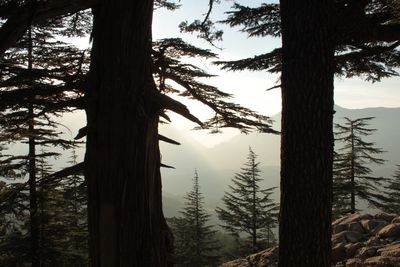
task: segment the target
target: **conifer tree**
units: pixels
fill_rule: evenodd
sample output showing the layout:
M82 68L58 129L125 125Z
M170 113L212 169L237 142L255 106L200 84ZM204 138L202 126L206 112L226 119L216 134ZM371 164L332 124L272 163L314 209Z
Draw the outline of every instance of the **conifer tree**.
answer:
M384 152L382 149L375 147L375 143L371 142L365 141L365 137L372 135L376 130L368 127L373 117L358 118L353 120L346 117L344 124L335 124L336 131L335 133L337 146L339 147L336 152L334 164L334 197L333 210L343 214L349 212L354 214L357 210L357 198L367 201L372 206L379 207L384 199L379 192L382 185L385 179L381 177L376 177L372 175L372 171L368 164L373 164L382 165L385 161L377 156Z
M55 183L45 183L40 181L52 173L52 168L47 161L46 158L41 157L36 160L36 166L37 170L36 173L38 181L37 186L37 203L38 209L37 213L39 232L38 234L39 238L39 242L38 257L42 266L63 266L64 250L66 247L66 234L62 221L62 216L61 208L63 205L64 200L60 191L60 190ZM42 154L46 153L42 148L41 153Z
M334 152L333 161L333 188L332 211L332 218L333 220L337 219L345 214L349 213L349 208L351 205L351 199L348 195L347 191L342 189L347 187L345 178L342 174L340 168L340 164L339 157L338 153Z
M397 165L398 168L390 179L388 179L388 183L385 187L386 190L385 195L386 201L382 206L381 208L386 212L391 213L400 214L400 165Z
M381 0L363 1L352 0L336 1L303 1L298 3L283 0L270 4L264 3L254 8L236 4L225 23L239 27L250 36L262 36L282 37L282 47L253 57L241 60L219 63L229 70L259 70L282 74L281 83L277 85L282 91L281 193L280 232L280 266L331 266L330 224L331 216L333 133L333 73L346 77L362 76L368 80L376 81L384 77L398 75L396 68L399 64L399 27L398 12L393 8L392 1ZM204 21L182 26L189 30L199 30L205 36L213 36L209 32L213 27L208 12ZM213 4L220 1L210 0L210 10ZM295 224L291 219L294 215L297 219Z
M29 260L29 236L25 233L29 230L27 222L28 217L27 210L27 205L29 202L29 196L24 185L15 181L25 176L26 172L26 163L21 161L19 157L9 156L3 144L8 141L8 136L3 129L0 132L0 226L0 266L21 266Z
M192 266L196 267L205 266L216 266L218 259L216 252L219 248L218 243L214 236L216 232L211 225L208 225L209 220L211 215L207 213L204 207L204 198L200 190L198 171L195 171L193 182L193 188L185 197L186 200L184 209L181 211L182 217L171 219L171 226L174 234L175 242L175 253L177 257L178 266Z
M68 236L68 245L65 249L67 255L68 265L80 267L81 266L88 266L88 234L87 207L87 195L86 182L85 182L82 174L76 173L61 180L60 185L64 200L64 206L62 207L63 217L63 224L66 229L66 233ZM68 162L71 167L77 164L77 156L74 148L71 157Z
M278 206L272 199L271 196L276 188L261 189L259 183L263 180L260 176L259 162L256 161L257 156L250 147L246 162L239 173L236 173L232 181L233 185L229 186L230 192L226 192L222 200L225 207L218 207L216 210L218 217L224 224L221 226L231 234L239 238L242 234L247 238L245 243L241 245L243 255L253 252L253 253L273 244L275 240L272 230L277 226Z
M81 91L78 84L85 70L85 54L73 46L60 41L60 36L75 36L85 33L85 27L80 24L83 20L81 14L76 14L72 20L68 17L51 19L39 25L29 27L20 40L3 55L0 71L1 75L0 86L4 100L0 106L2 113L0 124L4 129L5 134L15 143L20 142L29 144L27 156L13 155L6 160L9 164L5 167L10 171L15 171L24 164L28 174L30 222L31 250L32 266L36 267L41 265L40 231L39 204L37 168L38 161L44 158L59 155L55 152L37 153L38 147L46 147L51 146L66 149L73 147L75 142L61 138L56 119L63 112L69 111L68 106L80 99Z
M153 80L154 66L151 60L151 23L154 1L132 2L124 0L113 2L101 2L93 8L94 20L92 39L91 69L86 88L85 100L88 122L87 131L88 141L85 165L90 199L99 201L90 201L89 215L91 224L91 263L96 267L102 262L107 262L111 265L129 262L130 265L165 265L168 252L168 233L161 209L160 157L157 140L168 140L158 135L157 128L159 115L166 117L163 110L171 110L205 127L210 128L208 121L204 124L194 117L184 105L165 95ZM90 7L94 1L70 1L60 6L61 1L50 1L36 5L33 14L29 10L29 2L22 1L20 6L15 7L13 11L21 11L31 19L23 17L18 21L13 14L5 13L6 21L1 28L0 54L12 41L17 40L28 24L37 24L51 18ZM265 132L273 132L268 118L256 116L232 103L222 104L221 97L217 94L196 94L196 88L187 84L187 80L178 79L186 90L181 94L201 101L216 111L216 117L209 121L217 127L236 127L244 131L255 128ZM100 228L105 225L111 225L108 229L110 242L100 244ZM122 199L125 195L126 187L143 189ZM176 7L168 1L155 1L157 6ZM120 235L120 227L125 227L124 220L134 224ZM103 208L111 212L112 216L97 216L104 213ZM108 17L119 18L104 24ZM15 28L13 34L6 30L11 27ZM116 159L135 159L135 162L125 160L117 161ZM145 251L134 250L139 247L146 247ZM119 156L110 158L115 151ZM135 251L128 255L122 251ZM152 239L148 240L147 235L153 235ZM129 45L136 49L126 49ZM108 122L108 127L104 127L104 122ZM98 165L99 161L108 163ZM134 215L131 210L139 212ZM106 137L111 133L113 138ZM144 155L138 157L132 155ZM137 238L127 238L133 236Z
M29 200L29 195L25 185L14 181L24 175L25 171L23 169L21 172L17 171L16 166L25 167L25 164L10 164L9 158L6 154L6 160L0 160L0 245L0 266L10 267L17 266L22 266L31 260L29 255L30 247L29 228L29 215L27 211ZM2 156L2 152L0 149L0 156Z
M38 209L40 226L39 237L41 266L87 266L87 232L86 223L85 204L86 196L83 201L78 197L78 192L74 192L79 187L78 180L82 181L77 175L71 178L72 186L68 187L70 181L67 177L60 181L49 181L45 179L52 173L52 169L44 158L40 158L37 163L38 169ZM72 190L72 196L70 195Z

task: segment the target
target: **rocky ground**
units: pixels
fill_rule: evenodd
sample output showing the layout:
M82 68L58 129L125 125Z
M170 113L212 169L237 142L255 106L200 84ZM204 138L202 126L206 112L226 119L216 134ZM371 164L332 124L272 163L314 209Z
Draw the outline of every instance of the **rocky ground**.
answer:
M337 220L332 224L333 231L332 238L332 267L365 267L369 266L382 267L400 267L400 216L392 214L380 213L375 215L363 214L363 215L356 213ZM221 267L259 267L264 266L273 267L277 266L278 258L278 247L274 247L249 256L244 259L240 259L222 264Z

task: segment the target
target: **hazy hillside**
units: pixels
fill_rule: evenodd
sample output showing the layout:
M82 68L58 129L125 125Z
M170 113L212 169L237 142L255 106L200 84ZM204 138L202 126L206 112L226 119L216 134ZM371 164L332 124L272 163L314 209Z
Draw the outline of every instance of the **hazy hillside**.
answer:
M259 161L261 162L262 174L265 179L264 187L279 186L279 159L280 137L276 135L255 133L247 135L239 134L228 141L210 148L206 148L192 139L188 136L183 136L171 126L162 128L161 132L181 142L181 146L162 145L163 161L176 167L176 169L162 169L164 191L172 194L177 198L184 195L191 187L191 180L196 167L200 177L200 184L205 197L207 206L214 208L219 202L231 179L235 172L239 171L246 159L249 146L259 155ZM363 117L376 117L370 126L378 129L377 133L373 135L369 141L375 142L377 146L388 152L381 155L388 162L382 167L377 168L372 166L377 175L392 175L396 164L400 164L400 144L399 140L400 126L398 122L400 115L400 108L381 108L347 109L336 106L335 122L341 123L344 116L353 119ZM274 128L280 130L280 113L273 117L275 121ZM170 203L165 203L171 209Z
M162 162L177 169L168 169L162 168L164 200L165 213L172 216L182 207L184 202L182 198L191 188L194 171L197 168L200 178L200 185L205 198L206 204L210 211L218 205L234 173L239 171L246 159L249 145L259 156L265 187L279 186L279 159L280 137L277 135L254 133L247 135L239 134L230 139L211 148L207 148L200 144L192 137L178 130L172 125L160 125L161 133L180 142L181 146L161 143ZM398 120L400 116L400 108L382 108L348 109L336 107L335 121L340 123L342 118L346 116L353 119L363 117L376 117L371 126L379 130L370 140L386 151L382 156L388 162L382 167L373 167L378 175L391 176L395 169L395 165L400 163L400 143L399 139L400 127ZM70 115L63 118L63 124L68 125L69 129L63 128L67 137L75 136L79 128L84 124L81 118L76 120L76 116ZM22 144L11 146L10 152L26 154L26 145ZM51 161L55 171L65 167L64 159L57 158ZM273 116L275 129L280 130L280 114ZM83 159L84 147L78 149L79 159ZM61 158L69 158L70 154L66 154Z

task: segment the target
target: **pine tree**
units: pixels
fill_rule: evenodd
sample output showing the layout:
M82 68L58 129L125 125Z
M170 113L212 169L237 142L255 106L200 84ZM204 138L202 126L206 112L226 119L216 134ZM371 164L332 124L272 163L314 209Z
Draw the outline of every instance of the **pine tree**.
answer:
M398 168L390 179L388 179L388 183L385 187L386 191L385 193L386 203L383 204L381 208L386 212L391 213L400 214L400 165L397 165Z
M333 188L332 211L332 218L333 220L337 219L345 214L349 213L349 208L351 205L351 198L348 197L348 192L342 189L347 188L346 184L347 184L345 177L342 173L340 169L340 162L338 153L334 152L333 163Z
M101 2L93 9L94 19L90 73L86 85L85 99L88 122L87 131L87 152L85 161L89 195L89 220L91 224L91 263L96 267L102 262L111 265L118 265L122 262L131 265L167 265L167 256L169 248L168 232L161 208L160 156L158 146L158 140L167 140L158 135L157 127L160 115L167 118L163 110L171 110L207 128L211 127L207 121L204 125L190 113L186 106L165 95L153 80L154 67L151 56L151 23L154 1L131 2L124 0L113 2ZM216 117L209 121L217 127L236 127L245 132L249 129L259 129L265 132L273 132L268 118L256 116L232 103L221 105L221 93L197 95L197 88L187 84L186 76L175 77L169 79L179 78L185 88L183 95L199 100L216 111ZM35 5L34 13L29 12L29 2L22 1L20 6L15 7L14 12L23 11L31 19L27 21L24 16L20 21L16 21L14 14L6 14L7 21L2 25L2 30L14 26L15 32L1 31L0 54L13 40L17 40L28 24L35 24L60 15L89 7L92 1L70 1L61 7L56 5L61 1L49 1L42 5ZM109 225L108 230L110 240L107 244L101 243L99 234L103 225ZM156 1L157 6L176 7L168 1ZM141 188L142 190L129 195L124 194L128 188ZM116 18L105 25L108 17ZM98 216L105 213L103 209L111 216ZM126 221L130 221L130 227L126 227ZM141 247L148 248L143 250L134 249ZM173 64L171 70L177 70ZM128 254L123 251L135 251ZM97 164L102 161L108 164ZM124 228L123 235L120 228Z
M57 180L49 182L46 178L52 173L52 169L43 157L38 160L38 209L40 221L40 233L39 235L41 266L87 266L87 233L85 197L81 195L85 188L81 186L82 180L78 175L67 177L60 181ZM70 163L75 164L74 158Z
M192 266L196 267L205 266L216 266L218 259L216 252L219 248L218 243L214 236L216 232L211 225L208 225L209 220L211 215L207 213L204 207L204 198L200 190L198 171L195 171L193 182L193 188L185 197L186 200L184 209L181 211L182 217L171 219L171 225L175 239L175 253L177 257L178 266Z
M33 266L39 266L42 260L41 256L39 240L40 222L38 207L39 202L37 188L37 161L45 157L55 156L59 153L50 152L46 153L37 153L37 147L56 146L64 148L70 148L75 144L73 142L59 138L60 133L56 131L57 123L51 118L60 114L53 111L43 113L43 111L60 99L66 100L62 91L48 96L27 97L26 102L22 101L11 109L6 110L1 124L7 127L5 130L8 134L13 136L13 141L16 142L20 141L28 143L28 154L25 158L19 157L24 163L27 159L27 171L29 175L29 203L31 230L31 254ZM7 75L1 86L5 86L7 90L17 90L41 88L37 90L46 90L53 81L46 75L56 75L56 72L50 74L46 73L43 75L34 73L44 67L52 68L51 61L56 56L62 56L63 51L59 44L49 43L46 39L51 37L46 28L40 27L41 28L29 29L27 37L21 40L13 55L7 57L6 63L15 62L16 65L26 63L28 67L25 69L20 67L10 68L6 71ZM27 48L27 52L25 55L23 48ZM58 60L55 64L63 64Z
M38 256L41 266L62 266L62 263L65 246L66 233L62 223L62 219L61 208L63 205L64 200L59 189L55 183L41 182L43 179L52 173L52 168L47 162L46 158L41 157L36 160L36 173L38 181L37 186L37 203L38 209L37 214L39 231L38 235L39 243ZM41 153L42 154L46 153L42 148Z
M38 147L46 147L51 146L66 149L73 147L75 142L61 138L56 119L61 113L69 111L68 106L79 100L81 93L78 85L85 70L85 54L73 46L60 41L60 36L75 36L85 33L85 28L80 23L82 19L82 14L76 14L72 20L70 16L62 18L53 18L39 25L30 26L20 40L3 55L0 71L1 75L0 84L4 100L0 106L2 113L0 123L6 135L15 143L20 142L28 144L28 156L11 156L5 160L9 163L6 167L10 171L18 171L17 168L25 164L25 168L28 174L31 248L32 266L40 266L41 259L40 236L40 221L38 208L39 202L37 168L38 161L48 157L57 156L58 152L37 153Z
M373 176L369 164L383 165L384 160L376 156L385 152L381 149L375 147L375 143L365 141L365 137L372 135L376 130L368 127L373 117L358 118L353 120L346 117L344 124L335 124L336 131L335 134L337 143L340 148L336 150L336 155L334 163L334 198L336 201L333 205L333 209L343 214L349 212L354 214L357 210L357 198L367 201L372 207L379 207L382 203L385 200L379 192L380 187L385 180L384 178Z
M0 190L0 266L10 267L17 266L22 266L30 260L29 250L30 252L30 245L29 226L29 213L27 212L29 203L29 195L25 184L18 183L14 181L24 176L25 170L19 171L15 168L17 165L21 168L26 166L23 164L10 164L10 157L6 156L7 159L0 161ZM0 156L2 156L2 152L0 149Z
M216 210L218 217L223 223L222 227L234 236L239 237L244 234L247 239L245 243L241 244L243 256L253 251L253 253L258 251L273 244L275 240L272 230L277 226L277 216L278 205L272 200L271 196L276 188L261 189L259 184L262 180L260 176L259 162L256 162L257 156L250 148L246 164L241 168L241 172L235 174L234 178L232 179L233 185L229 186L231 192L226 192L222 200L225 207L223 208L218 207Z
M363 76L368 80L376 81L384 77L398 75L396 68L399 64L399 47L398 12L392 8L391 1L303 1L298 3L282 0L278 4L266 4L253 8L235 5L236 10L231 13L226 22L232 26L241 26L243 31L252 36L261 37L265 36L282 37L282 47L254 57L230 62L219 62L227 70L259 70L282 74L281 83L276 86L281 88L282 98L281 195L280 230L280 247L279 266L331 266L330 230L332 191L333 132L333 73L347 77ZM207 12L204 22L191 25L187 29L200 30L204 36L210 36L209 30L213 28ZM213 3L220 2L210 0L210 10ZM291 220L296 216L296 224Z
M65 200L62 208L63 216L63 223L68 236L68 245L65 249L67 266L88 266L88 237L87 204L87 195L86 182L85 182L82 174L77 173L65 178L60 182L63 196ZM68 163L72 166L77 164L77 156L74 148L71 157Z

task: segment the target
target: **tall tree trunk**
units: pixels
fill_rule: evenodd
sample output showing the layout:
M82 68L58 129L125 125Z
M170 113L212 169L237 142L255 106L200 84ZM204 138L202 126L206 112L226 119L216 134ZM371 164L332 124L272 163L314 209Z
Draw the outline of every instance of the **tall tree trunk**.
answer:
M36 157L34 132L34 114L33 105L29 104L28 110L29 118L29 125L28 127L30 136L28 142L29 150L28 159L29 181L28 179L29 187L29 193L30 215L30 234L31 256L31 267L40 267L39 244L39 233L40 229L39 225L38 208L37 190L36 177Z
M354 214L356 210L355 205L355 156L354 139L354 135L353 122L351 122L351 167L350 178L351 202L350 213Z
M195 191L194 189L195 195L195 203L196 207L195 214L196 234L196 259L199 260L200 258L200 223L199 218L200 220L199 204L199 188L197 171L196 170L195 183ZM200 263L197 263L195 267L200 266Z
M332 196L333 118L333 59L334 55L333 26L334 9L332 0L315 0L299 1L281 0L282 36L282 121L281 166L281 202L279 236L280 245L279 262L279 267L308 267L315 266L322 267L331 265L331 200Z
M93 42L89 82L87 90L87 118L88 128L85 175L88 183L89 240L91 266L96 267L167 266L167 255L168 251L167 228L162 212L161 193L160 158L158 143L158 107L154 97L157 93L152 75L151 56L151 31L153 7L153 0L132 1L128 0L102 0L94 9Z
M28 180L29 186L29 196L30 218L30 238L31 267L40 267L39 244L39 228L38 205L37 195L36 172L36 160L35 141L34 132L35 128L34 121L34 108L32 103L28 103L28 111L29 123L28 127L29 137L28 144L29 148L28 157L28 172L29 176ZM33 66L32 40L32 36L31 27L28 30L28 70L31 70Z
M256 223L257 219L256 208L256 184L255 178L256 180L255 173L255 163L253 158L252 163L252 252L255 253L257 252L257 227Z

